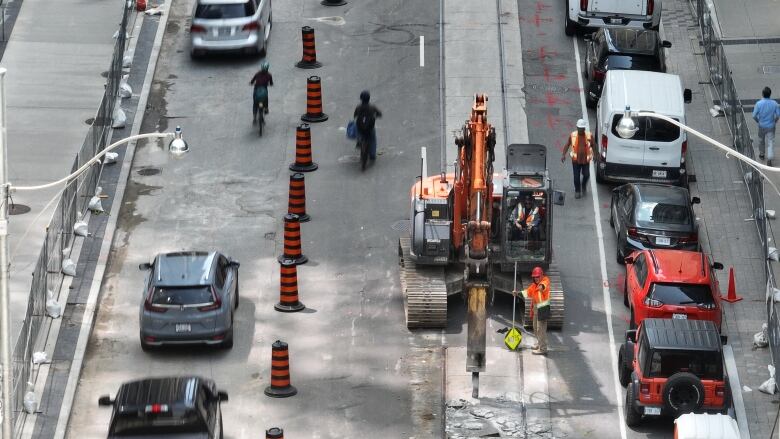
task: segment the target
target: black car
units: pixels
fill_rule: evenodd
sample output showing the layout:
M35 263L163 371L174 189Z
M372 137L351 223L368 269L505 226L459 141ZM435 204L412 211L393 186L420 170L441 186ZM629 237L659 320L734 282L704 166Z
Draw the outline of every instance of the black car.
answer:
M666 73L666 64L664 48L671 48L671 42L661 39L658 32L653 30L642 30L619 28L602 28L590 35L585 36L587 46L585 59L584 74L588 81L586 85L586 103L589 108L595 107L600 97L607 70L640 70Z
M121 437L150 438L174 436L183 439L223 439L223 429L221 403L228 401L228 393L218 390L212 380L194 376L174 377L148 378L122 384L113 400L107 395L99 397L98 403L102 406L112 406L113 410L108 433L108 439Z
M610 210L610 224L615 230L617 237L616 260L621 264L631 251L652 248L674 249L699 251L698 235L698 227L691 204L701 203L698 197L690 198L688 190L682 187L649 183L629 183L613 189Z

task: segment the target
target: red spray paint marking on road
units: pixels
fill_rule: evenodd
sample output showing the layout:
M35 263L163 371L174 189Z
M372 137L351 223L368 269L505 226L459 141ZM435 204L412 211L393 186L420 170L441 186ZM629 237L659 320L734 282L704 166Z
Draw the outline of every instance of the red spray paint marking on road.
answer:
M535 13L533 17L532 16L530 20L528 20L524 17L520 16L519 19L520 22L529 21L537 28L541 26L544 21L545 25L547 23L552 23L552 19L550 18L542 18L539 13Z
M616 282L618 283L620 292L625 294L625 276L623 273L619 273L616 278Z
M544 2L538 1L535 4L536 11L537 13L542 12L546 9L548 9L552 6L542 3Z

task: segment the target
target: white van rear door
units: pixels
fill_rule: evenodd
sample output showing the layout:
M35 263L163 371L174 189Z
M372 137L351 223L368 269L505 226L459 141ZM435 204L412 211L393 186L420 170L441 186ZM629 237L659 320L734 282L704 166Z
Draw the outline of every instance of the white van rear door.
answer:
M589 12L593 12L612 15L644 15L646 11L645 4L646 0L589 0Z
M600 136L606 135L608 138L606 162L612 163L639 166L643 165L644 159L645 142L639 135L629 139L625 139L618 136L615 128L619 121L623 116L623 112L613 114L612 120L609 124L605 124L601 128ZM602 142L601 138L596 141Z
M645 128L643 131L645 143L644 160L644 165L653 169L652 177L657 178L668 178L665 174L667 168L679 168L681 159L681 154L682 142L685 138L679 127L659 119L647 118L640 118L640 122Z

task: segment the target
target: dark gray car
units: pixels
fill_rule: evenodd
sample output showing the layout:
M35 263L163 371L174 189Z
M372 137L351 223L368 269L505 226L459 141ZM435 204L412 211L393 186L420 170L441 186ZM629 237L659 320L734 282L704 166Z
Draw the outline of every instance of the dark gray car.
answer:
M113 410L107 438L137 438L150 439L163 438L196 439L223 439L223 429L221 403L228 400L228 393L218 390L212 380L194 376L149 378L123 383L113 400L107 395L101 396L98 401L101 406L112 406Z
M143 350L166 344L197 344L220 345L226 348L233 348L234 312L239 303L238 269L239 263L218 252L205 252L191 251L169 253L157 255L152 263L141 264L138 268L148 271L140 311L140 339Z

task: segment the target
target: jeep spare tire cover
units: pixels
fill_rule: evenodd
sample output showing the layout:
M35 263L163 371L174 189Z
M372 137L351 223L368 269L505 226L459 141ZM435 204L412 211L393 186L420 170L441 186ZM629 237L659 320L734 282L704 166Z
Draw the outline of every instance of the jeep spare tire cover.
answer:
M702 407L705 395L703 386L700 379L696 376L690 373L684 372L678 372L670 377L665 384L662 394L664 407L670 415L677 417L684 414L698 411Z

